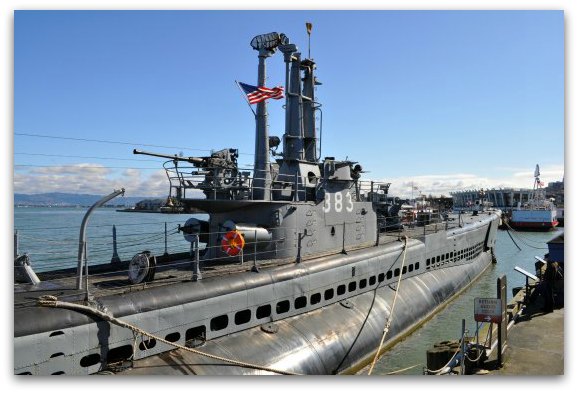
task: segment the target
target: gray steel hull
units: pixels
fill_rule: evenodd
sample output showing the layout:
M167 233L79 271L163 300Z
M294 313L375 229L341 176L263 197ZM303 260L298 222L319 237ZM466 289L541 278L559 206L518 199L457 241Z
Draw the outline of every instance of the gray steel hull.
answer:
M395 292L388 284L349 299L350 308L338 303L304 314L275 322L278 332L268 333L258 327L209 341L199 350L220 356L254 363L282 370L289 370L302 374L322 374L353 373L369 363L377 350L384 326L390 314ZM382 353L423 323L476 279L491 264L492 256L488 253L483 253L472 263L429 272L402 281L389 332L382 348ZM176 350L155 357L139 360L126 373L132 375L156 373L176 375L184 374L211 375L270 374L270 372L235 366L224 362L219 362L194 353Z

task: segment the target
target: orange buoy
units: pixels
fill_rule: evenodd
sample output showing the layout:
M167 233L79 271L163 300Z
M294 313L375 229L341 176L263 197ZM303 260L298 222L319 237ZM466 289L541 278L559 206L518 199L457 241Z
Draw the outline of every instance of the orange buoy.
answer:
M224 235L221 242L221 247L224 252L230 256L235 256L239 254L244 247L245 243L244 238L240 231L235 230L231 230Z

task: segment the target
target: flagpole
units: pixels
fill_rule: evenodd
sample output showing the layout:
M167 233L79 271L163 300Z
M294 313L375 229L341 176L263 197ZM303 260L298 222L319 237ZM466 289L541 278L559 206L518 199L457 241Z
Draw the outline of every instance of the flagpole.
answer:
M235 82L242 94L242 95L247 103L249 107L253 113L256 118L256 114L255 112L251 106L248 99L247 100L247 96L239 84L238 81L235 80Z
M309 60L311 58L310 51L310 42L312 26L312 23L308 22L306 22L306 28L308 36L308 56Z

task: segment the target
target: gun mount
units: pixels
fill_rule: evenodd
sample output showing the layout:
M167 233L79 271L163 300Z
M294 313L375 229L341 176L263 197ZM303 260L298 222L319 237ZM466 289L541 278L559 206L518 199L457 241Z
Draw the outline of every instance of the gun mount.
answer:
M207 199L228 200L245 199L249 189L247 184L249 172L241 172L238 168L237 159L239 154L237 149L228 148L213 152L210 156L198 157L183 157L176 155L168 155L137 150L133 149L133 154L139 154L168 159L163 165L170 183L169 197L175 196L177 200L186 199L186 190L191 189L201 190L205 195Z
M157 157L164 158L172 160L186 162L194 164L201 164L204 160L204 158L194 157L182 157L175 154L176 155L166 155L162 154L143 151L137 150L138 149L133 149L133 154L138 155L144 155Z

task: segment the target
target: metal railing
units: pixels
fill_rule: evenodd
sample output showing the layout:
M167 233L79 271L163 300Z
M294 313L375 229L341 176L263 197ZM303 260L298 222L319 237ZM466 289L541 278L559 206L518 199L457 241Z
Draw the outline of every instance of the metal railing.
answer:
M157 223L165 229L157 231L149 230L145 241L135 242L135 234L128 235L127 239L121 237L110 243L110 237L92 239L90 243L98 245L92 251L90 260L86 257L83 272L87 285L89 276L91 281L109 278L117 282L120 275L128 276L127 259L127 249L134 254L136 246L141 245L140 253L144 249L150 250L153 241L164 245L164 253L173 255L182 254L184 258L172 260L168 259L158 265L165 269L180 269L185 274L190 274L190 279L194 281L201 279L201 270L208 265L221 265L226 266L221 270L214 270L208 275L229 274L227 266L232 266L231 271L246 271L246 264L250 262L252 271L259 271L262 264L275 265L302 262L304 245L290 240L300 238L304 235L303 228L272 228L267 230L271 233L271 240L259 240L255 234L254 240L246 241L243 251L238 256L227 256L225 253L210 251L221 248L221 238L227 231L197 233L198 238L209 237L212 244L197 243L191 244L184 241L183 236L176 228L167 228L165 223ZM421 227L417 222L403 223L396 217L379 217L376 222L375 228L377 239L375 246L380 246L380 237L385 235L394 236L406 235L411 238L418 239L425 235L459 226L458 222L443 221L439 218ZM44 253L44 260L33 260L34 264L45 261L44 272L38 273L44 281L50 281L51 271L68 270L70 274L57 274L52 280L61 286L76 287L78 277L73 272L73 258L70 249L60 251L58 247L74 246L74 240L67 243L54 240L54 248ZM117 251L111 246L115 242L125 262L111 262L111 256ZM21 238L28 238L28 230L19 230L15 235L15 243L22 247ZM90 289L92 296L118 287L96 287L91 284ZM342 251L340 243L331 249L320 251L338 253ZM143 286L139 284L130 285L127 283L122 286L128 288ZM162 280L154 285L168 284L170 280ZM15 266L15 270L26 269L26 265ZM157 258L163 255L162 247L156 253ZM69 255L68 260L63 259L64 254ZM283 259L277 255L290 255ZM30 256L34 257L39 255L31 252ZM357 246L348 243L348 248ZM307 255L308 259L316 255Z
M257 170L250 168L240 168L234 169L214 167L199 168L194 166L176 164L172 161L168 161L163 164L170 186L169 195L181 199L202 199L203 197L199 192L203 193L205 198L210 199L239 200L252 199L256 190L263 190L270 200L283 200L306 201L316 200L319 189L323 187L324 183L323 177L311 176L289 175L273 173L271 178L254 175ZM386 202L388 198L383 187L388 187L390 183L365 180L349 180L351 184L350 188L356 201ZM265 184L269 182L271 186L260 186L256 184Z

